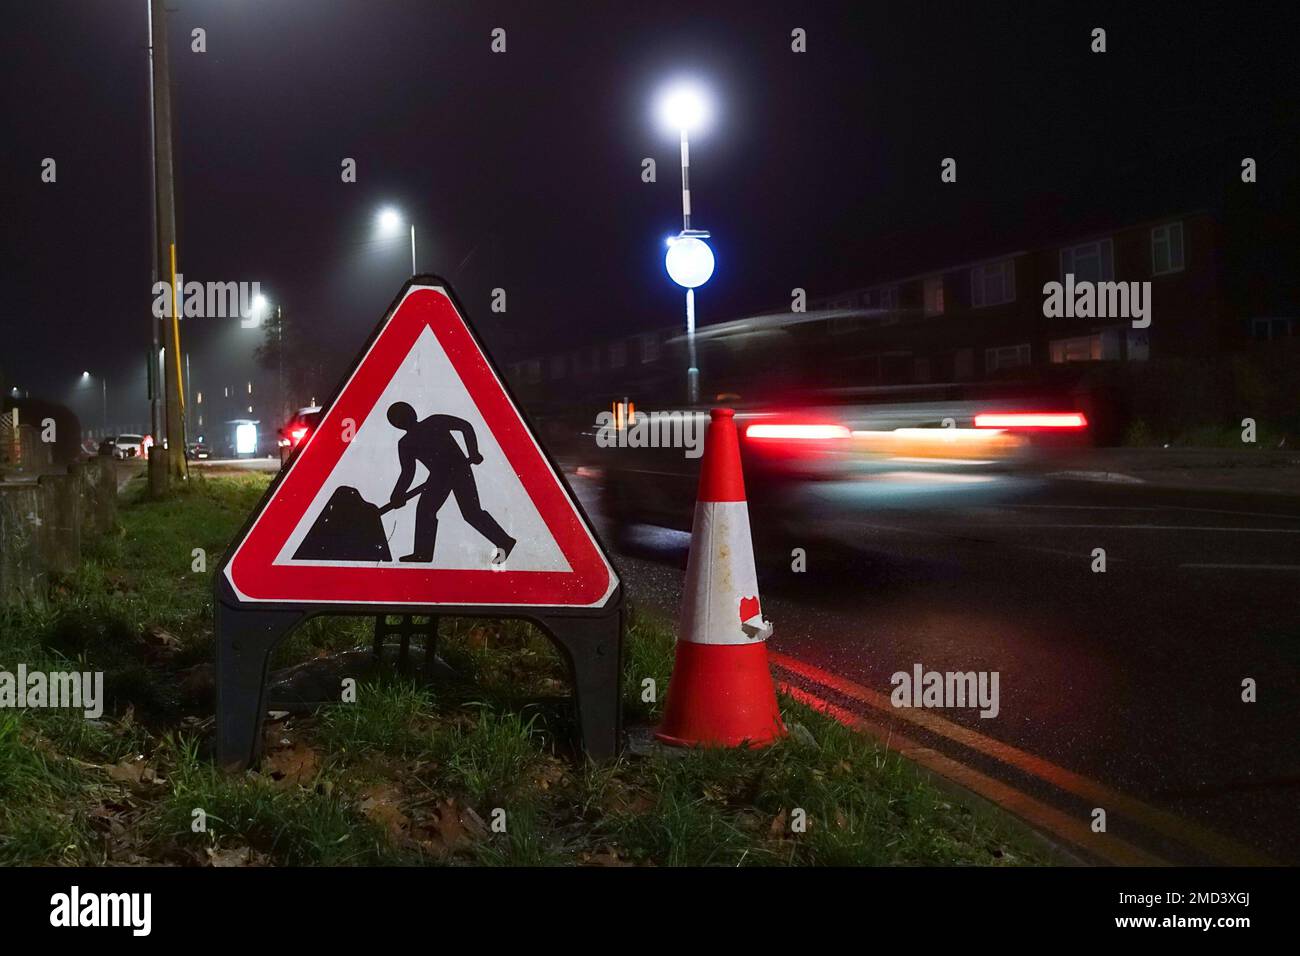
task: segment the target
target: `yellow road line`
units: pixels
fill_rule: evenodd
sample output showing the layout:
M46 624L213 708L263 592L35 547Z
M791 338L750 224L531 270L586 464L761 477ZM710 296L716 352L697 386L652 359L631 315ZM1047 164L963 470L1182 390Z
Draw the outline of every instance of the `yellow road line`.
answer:
M1111 864L1130 866L1164 866L1167 862L1106 833L1094 833L1086 823L965 765L931 748L920 745L901 735L883 728L798 687L779 682L782 691L852 728L877 738L891 750L941 776L955 782L1068 843L1085 849Z
M1271 858L1188 820L1140 801L1046 760L947 720L930 711L892 706L888 696L802 661L773 651L770 656L774 664L791 673L805 678L878 710L916 725L1016 768L1106 809L1108 813L1115 811L1157 832L1185 843L1218 860L1234 865L1278 865Z

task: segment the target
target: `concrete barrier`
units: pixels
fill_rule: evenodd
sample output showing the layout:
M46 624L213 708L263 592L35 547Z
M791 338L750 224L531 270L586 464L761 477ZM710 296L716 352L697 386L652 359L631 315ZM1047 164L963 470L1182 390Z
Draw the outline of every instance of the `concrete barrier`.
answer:
M35 481L0 482L0 608L24 605L45 605L51 574L74 574L80 563L82 539L110 532L116 525L117 480L115 463L103 457L72 464L66 474L45 474Z
M27 605L44 606L49 582L42 553L41 517L42 489L35 483L0 483L0 608Z
M82 534L88 536L95 536L112 532L116 523L117 481L117 464L111 457L99 456L69 466L69 473L77 476L81 502Z
M75 572L80 563L82 526L80 476L74 474L42 475L36 484L40 493L39 508L39 542L41 558L46 571L67 574Z

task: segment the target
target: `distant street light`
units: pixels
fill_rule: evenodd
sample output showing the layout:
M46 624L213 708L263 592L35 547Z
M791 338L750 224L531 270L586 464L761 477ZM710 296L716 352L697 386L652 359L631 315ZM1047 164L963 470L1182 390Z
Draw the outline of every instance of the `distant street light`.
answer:
M105 377L101 377L102 412L103 418L102 427L107 434L108 419L107 414L107 382ZM94 378L88 370L82 372L81 379L83 386L89 386Z
M683 228L679 236L669 238L665 266L673 281L686 289L686 325L688 349L688 401L694 405L699 399L699 371L696 357L694 290L706 283L714 271L715 258L705 239L710 238L707 231L692 229L689 175L689 131L702 129L712 117L711 100L702 88L692 83L682 82L670 87L662 93L658 102L658 115L662 125L679 133L681 164Z
M283 355L284 357L282 307L277 304L275 308L276 318L277 394L278 407L276 413L282 417L285 413L285 396ZM259 294L254 299L252 305L252 314L257 320L259 327L263 317L269 314L271 304L264 294ZM251 395L251 381L248 387Z
M394 207L386 207L379 212L377 219L380 235L391 236L395 235L400 231L403 219L400 213ZM409 227L411 250L411 261L412 275L417 274L416 257L416 240L414 223L412 222Z

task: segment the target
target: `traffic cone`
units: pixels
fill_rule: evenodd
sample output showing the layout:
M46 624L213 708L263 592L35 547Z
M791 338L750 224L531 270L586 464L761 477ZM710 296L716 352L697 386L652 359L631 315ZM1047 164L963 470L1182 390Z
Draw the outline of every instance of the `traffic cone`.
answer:
M736 426L732 409L713 409L706 434L685 584L681 626L663 720L656 737L676 746L763 746L786 734L779 712L767 656L766 639L773 630L761 613Z

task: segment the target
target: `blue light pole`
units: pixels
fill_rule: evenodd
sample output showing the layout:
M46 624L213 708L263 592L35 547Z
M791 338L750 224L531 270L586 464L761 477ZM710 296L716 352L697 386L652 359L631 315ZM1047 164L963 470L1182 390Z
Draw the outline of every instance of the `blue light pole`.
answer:
M679 132L682 179L683 229L678 235L669 239L665 265L669 275L675 283L686 289L686 324L689 365L687 375L689 404L696 404L699 400L699 372L696 355L694 290L706 283L713 273L715 265L714 253L704 240L710 237L709 232L691 228L691 205L689 179L689 130L704 125L710 112L708 99L700 89L691 84L680 84L669 89L660 100L660 116L665 125Z

